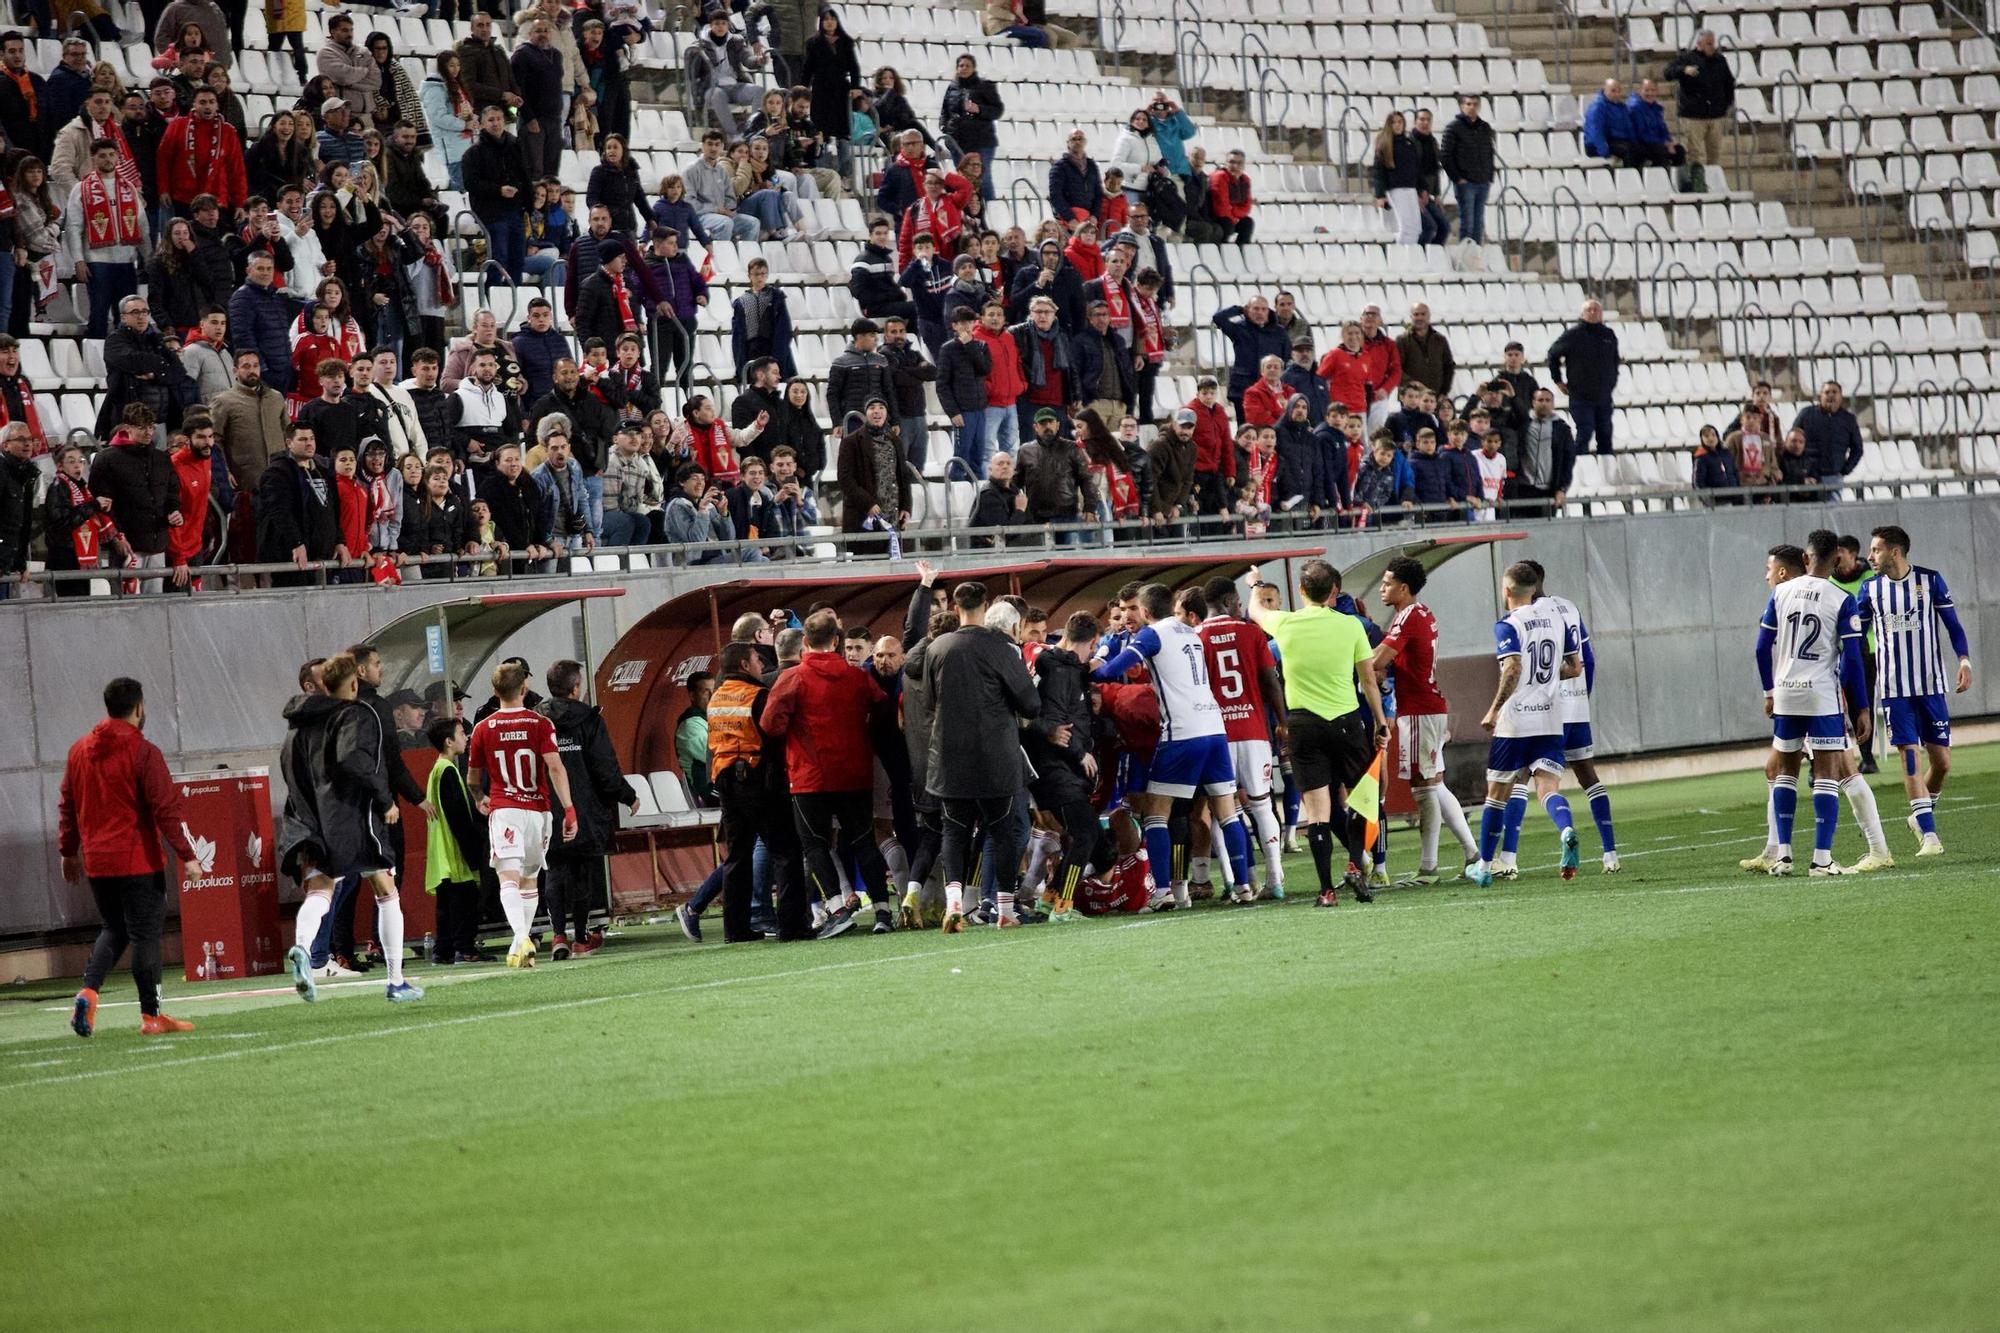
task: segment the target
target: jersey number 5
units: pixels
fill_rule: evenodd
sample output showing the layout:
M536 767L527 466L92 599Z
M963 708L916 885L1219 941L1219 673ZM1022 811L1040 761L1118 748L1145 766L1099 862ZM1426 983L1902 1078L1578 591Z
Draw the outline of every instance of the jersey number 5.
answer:
M1228 648L1218 650L1215 656L1215 669L1221 697L1232 701L1243 697L1245 692L1243 678L1240 667L1240 656L1237 649Z

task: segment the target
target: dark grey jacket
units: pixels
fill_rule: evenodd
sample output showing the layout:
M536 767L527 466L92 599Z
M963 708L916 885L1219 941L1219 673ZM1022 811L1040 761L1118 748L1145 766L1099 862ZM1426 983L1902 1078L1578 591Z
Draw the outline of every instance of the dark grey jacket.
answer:
M1046 646L1036 657L1033 673L1041 704L1039 719L1026 733L1028 753L1037 775L1033 790L1039 806L1050 811L1069 801L1089 798L1091 786L1082 769L1083 756L1089 751L1094 726L1089 703L1089 667L1065 648ZM1056 746L1048 735L1063 724L1073 728L1067 746Z
M851 342L846 348L832 358L829 369L827 399L831 418L840 420L849 412L861 412L870 398L879 396L889 405L893 416L896 405L896 398L887 360L879 351L862 352Z
M1034 719L1040 712L1040 698L1022 660L1019 648L1009 637L983 626L965 626L932 642L920 660L921 674L933 701L927 760L922 776L931 794L943 799L976 799L1013 796L1024 784L1019 719ZM911 667L906 663L906 716Z
M551 841L550 855L557 860L592 860L609 852L619 823L619 808L632 798L598 707L574 699L546 699L534 709L553 724L578 819L578 836L569 842Z

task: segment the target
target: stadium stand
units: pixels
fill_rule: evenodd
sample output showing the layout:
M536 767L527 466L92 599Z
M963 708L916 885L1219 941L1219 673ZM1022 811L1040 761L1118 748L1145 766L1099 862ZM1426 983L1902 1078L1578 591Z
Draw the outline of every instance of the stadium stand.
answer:
M1618 337L1617 452L1580 456L1566 507L1644 509L1696 505L1694 460L1703 427L1730 432L1754 381L1772 382L1774 422L1788 425L1828 378L1844 384L1865 440L1846 487L1858 497L2000 489L2000 354L1987 337L2000 228L1989 192L2000 188L2000 62L1990 38L1945 5L1811 6L1751 0L1702 13L1664 2L1438 6L1431 0L1264 0L1218 15L1161 0L1053 0L1041 29L1020 9L864 3L841 9L863 84L888 66L906 83L906 107L952 168L963 150L939 124L961 53L971 53L1007 103L986 168L984 227L1038 236L1051 218L1050 165L1078 129L1097 168L1111 167L1129 118L1159 93L1193 111L1186 151L1245 157L1253 234L1242 245L1160 229L1177 292L1164 317L1174 336L1154 397L1160 416L1194 399L1198 377L1230 370L1233 350L1210 316L1262 294L1291 291L1320 358L1364 306L1379 306L1392 338L1419 302L1451 342L1458 399L1498 371L1507 342L1524 344L1527 370L1546 382L1546 351L1587 300L1601 298ZM726 417L739 389L731 312L758 258L787 297L797 370L822 428L829 423L828 381L859 309L847 286L887 154L861 140L817 166L820 189L798 189L784 233L689 247L711 286L660 394L671 421L692 393L712 395ZM1599 76L1661 80L1701 27L1713 33L1736 79L1720 157L1697 183L1675 166L1620 167L1588 153L1585 128ZM1429 111L1442 138L1464 93L1478 93L1497 140L1483 242L1463 242L1447 183L1444 243L1397 244L1372 188L1378 135L1390 114ZM613 91L598 109L625 122L646 210L662 178L697 161L705 115L687 85L706 76L693 15L679 32L656 12L621 61L592 62L590 80ZM20 373L36 388L45 438L100 446L105 344L86 335L88 295L63 261L49 275L51 297L25 324ZM423 161L445 219L444 264L456 281L444 332L456 342L490 309L503 336L522 326L537 288L504 282L493 238L435 143ZM932 383L910 521L914 530L968 522L980 480L954 459L954 430ZM228 78L251 138L299 100L299 79L252 6ZM439 53L466 37L465 21L357 8L355 44L386 36L409 89L424 88ZM90 32L69 62L123 88L146 89L164 68L135 5L111 5L123 43ZM581 223L599 159L588 135L550 159ZM815 536L837 528L838 441L828 441ZM538 275L562 335L573 333L565 262ZM26 42L24 69L53 75L66 54L46 36ZM733 17L735 33L801 19L761 4ZM317 62L332 10L306 12L303 48ZM780 32L773 63L803 80L797 33ZM503 19L493 30L503 52L524 40L524 26ZM1661 83L1668 130L1682 131L1672 83ZM659 319L647 364L680 336Z

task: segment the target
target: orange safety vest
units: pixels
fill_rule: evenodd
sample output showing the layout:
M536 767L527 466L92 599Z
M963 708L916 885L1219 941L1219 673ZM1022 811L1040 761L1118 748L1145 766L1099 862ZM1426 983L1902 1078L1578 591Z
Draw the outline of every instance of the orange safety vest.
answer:
M740 760L754 770L760 763L765 739L753 717L753 708L763 686L751 681L733 678L726 680L713 691L707 710L710 775L719 778Z

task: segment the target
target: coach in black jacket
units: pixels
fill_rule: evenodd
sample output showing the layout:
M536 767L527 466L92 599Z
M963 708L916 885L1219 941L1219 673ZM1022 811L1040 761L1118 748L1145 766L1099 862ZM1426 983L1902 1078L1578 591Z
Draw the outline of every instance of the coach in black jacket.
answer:
M588 917L605 884L605 858L612 848L621 805L637 814L637 802L621 770L599 708L582 700L583 667L573 659L552 663L546 677L551 695L535 708L553 724L579 825L576 838L550 847L544 894L557 949L589 940Z

